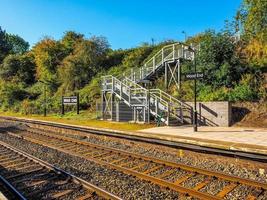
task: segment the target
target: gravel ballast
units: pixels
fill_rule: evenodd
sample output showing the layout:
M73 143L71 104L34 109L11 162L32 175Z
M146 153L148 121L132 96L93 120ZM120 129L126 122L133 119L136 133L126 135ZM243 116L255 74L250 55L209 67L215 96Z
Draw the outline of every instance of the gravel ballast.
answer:
M176 199L180 196L178 193L170 190L163 189L158 186L122 173L111 169L107 167L101 166L83 159L73 156L45 147L28 142L2 133L0 136L0 140L9 144L15 147L31 154L58 167L86 180L124 199L142 198L147 199Z
M228 174L259 181L267 182L267 177L266 172L267 166L266 164L253 161L231 158L223 156L200 153L157 145L111 137L93 134L85 133L78 134L76 133L72 135L65 133L60 133L62 135L75 138L79 140L110 147L149 156L154 157L173 162L181 163L210 170L221 172ZM86 175L90 178L86 180L92 180L99 184L104 181L105 183L103 188L108 188L108 191L112 192L116 187L123 188L114 194L119 196L125 193L127 187L130 187L130 193L127 193L127 198L131 199L131 194L143 196L143 193L150 193L150 190L155 191L160 190L160 197L153 194L153 198L148 195L148 199L159 198L163 197L168 199L178 195L177 193L174 194L170 191L160 189L159 187L123 174L107 168L101 167L97 169L96 176L100 178L92 177L88 175L89 170L94 173L95 168L80 167L80 162L92 166L90 162L79 158L74 157L74 161L69 158L65 159L71 164L69 166L65 166L67 170L87 171ZM216 194L221 189L229 183L215 180L200 191ZM242 193L243 187L236 187L227 197L227 199L241 199L245 197L247 193ZM182 185L191 188L205 178L200 176L187 181ZM57 153L49 157L52 161L56 163L58 162L64 165L57 157L59 152L58 152L49 148L49 154L53 154L50 151ZM164 178L167 180L173 180L179 178L184 173L176 172L171 175ZM0 137L1 138L10 138L7 140L19 140L16 138L7 135ZM259 199L267 199L266 193L262 194ZM116 174L112 174L112 178L107 178L104 176L109 176L110 170ZM27 144L28 145L38 146L38 148L42 148L39 145ZM145 171L147 166L143 166L144 169L139 171ZM115 181L118 176L120 181ZM34 129L28 128L29 130L34 131ZM81 160L77 163L76 159ZM156 171L150 174L158 173ZM52 131L56 134L60 134L59 133ZM61 153L66 157L65 153ZM41 156L45 158L45 154ZM74 167L72 162L75 162Z

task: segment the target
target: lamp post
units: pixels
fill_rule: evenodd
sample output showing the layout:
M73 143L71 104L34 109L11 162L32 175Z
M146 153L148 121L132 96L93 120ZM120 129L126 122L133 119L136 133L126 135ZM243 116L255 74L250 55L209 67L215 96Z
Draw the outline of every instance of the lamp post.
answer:
M185 31L182 31L182 34L184 34L184 41L185 43L187 39L187 35Z

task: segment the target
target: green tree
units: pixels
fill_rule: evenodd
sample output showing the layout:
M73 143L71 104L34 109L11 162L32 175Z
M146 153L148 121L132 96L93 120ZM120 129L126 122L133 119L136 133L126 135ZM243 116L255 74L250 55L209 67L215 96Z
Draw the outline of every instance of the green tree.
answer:
M240 64L239 59L236 55L236 45L232 40L232 36L226 32L216 33L212 31L208 31L203 34L200 45L200 50L197 55L197 62L199 70L203 71L207 75L203 81L203 82L209 85L213 85L215 87L220 87L222 86L229 87L233 86L236 81L237 83L244 71L244 67Z
M66 55L66 52L63 45L61 43L50 38L45 38L39 42L33 47L33 51L36 65L37 65L37 69L36 74L37 79L42 81L47 82L53 83L54 87L57 83L58 78L57 75L57 69L59 65Z
M6 35L8 44L10 47L10 53L18 54L22 54L26 52L27 50L28 52L29 47L29 43L24 40L24 39L17 35L9 34Z
M267 11L267 1L263 0L244 0L241 9L237 13L236 22L240 27L242 31L242 42L240 42L239 53L241 58L251 66L255 69L262 70L267 69Z
M27 98L27 94L28 95L23 86L21 83L15 84L11 82L6 82L2 80L0 80L0 104L2 108L4 107L10 109L12 108L9 106L12 106L16 103L23 100L23 99Z
M10 50L10 45L8 44L7 35L5 31L3 30L2 29L0 25L0 64L3 60L8 54Z
M67 54L72 53L75 48L75 46L79 43L84 40L84 35L79 33L77 33L73 31L66 31L64 35L60 42L63 44L67 52Z
M22 82L28 85L33 84L35 81L35 76L36 68L33 55L30 53L22 55L12 54L6 57L0 67L0 78L6 81L16 80L20 82Z
M59 71L60 78L63 84L64 91L73 91L81 88L87 84L95 74L103 69L100 64L102 60L106 53L106 49L99 48L98 43L89 40L85 40L76 45L74 52L65 58L60 66Z
M267 1L265 0L243 0L243 2L242 6L240 10L237 14L237 20L240 22L245 35L249 37L249 38L261 35L261 39L266 41L267 39Z

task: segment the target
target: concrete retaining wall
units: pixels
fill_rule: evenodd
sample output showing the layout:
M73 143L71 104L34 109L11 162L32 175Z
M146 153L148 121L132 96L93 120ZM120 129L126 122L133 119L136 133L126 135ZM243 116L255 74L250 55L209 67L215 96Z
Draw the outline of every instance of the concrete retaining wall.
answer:
M201 102L197 103L198 120L199 125L218 126L226 126L224 127L230 126L231 122L231 103L226 101L216 101L212 102ZM185 102L188 104L193 107L195 103L191 102ZM187 117L192 117L192 113L188 114L189 116Z
M215 126L222 126L227 127L231 125L231 114L232 110L231 107L231 103L226 101L215 101L213 102L198 102L197 105L198 118L198 122L200 125ZM112 120L115 121L134 121L132 108L131 108L123 102L119 101L121 102L114 102L112 110L113 110L112 115L113 115ZM194 103L192 102L186 102L190 107L191 105L191 109L183 109L184 121L188 124L192 124L193 122L193 109ZM142 113L138 113L136 121L143 121L143 115ZM110 116L106 116L106 119L110 118ZM146 115L147 117L147 112Z

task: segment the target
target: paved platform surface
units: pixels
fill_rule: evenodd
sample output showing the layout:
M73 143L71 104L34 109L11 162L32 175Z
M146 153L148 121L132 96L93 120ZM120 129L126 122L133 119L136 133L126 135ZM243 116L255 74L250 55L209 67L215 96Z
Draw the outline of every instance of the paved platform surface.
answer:
M267 128L255 128L233 127L199 127L197 132L193 132L193 127L156 127L138 131L141 133L155 136L171 140L202 145L205 146L210 146L227 149L233 149L245 151L249 152L253 151L254 152L267 154Z

